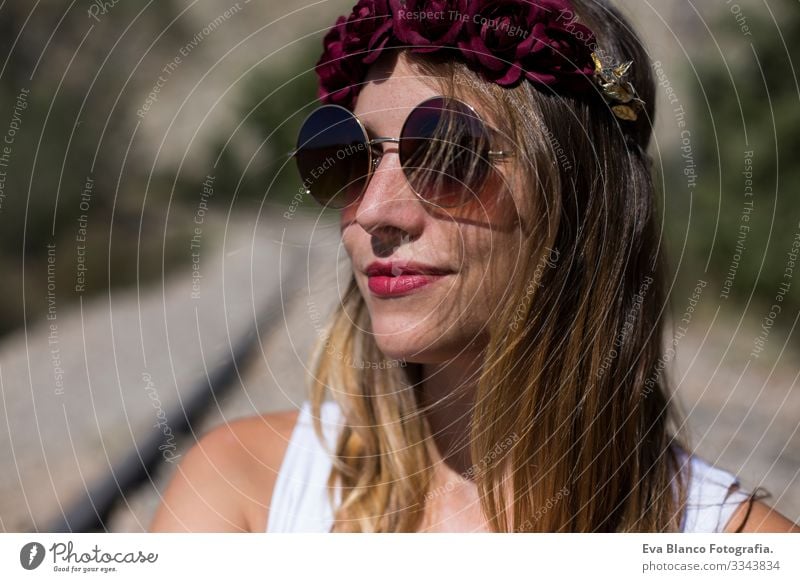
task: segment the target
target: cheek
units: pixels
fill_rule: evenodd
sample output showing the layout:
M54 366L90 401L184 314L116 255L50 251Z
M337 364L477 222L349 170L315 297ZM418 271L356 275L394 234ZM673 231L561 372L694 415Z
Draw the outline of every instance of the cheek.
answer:
M520 238L514 234L494 231L484 231L465 241L465 276L463 294L473 300L472 304L481 317L490 317L507 298L503 297L507 291L508 283L520 265Z
M480 229L473 232L462 231L463 256L465 265L474 274L483 279L494 277L493 267L504 261L506 256L511 250L509 246L509 237L489 229Z

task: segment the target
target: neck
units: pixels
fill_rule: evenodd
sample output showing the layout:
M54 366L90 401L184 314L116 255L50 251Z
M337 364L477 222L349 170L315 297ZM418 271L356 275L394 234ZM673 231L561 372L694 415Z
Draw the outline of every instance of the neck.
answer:
M470 437L471 417L478 375L480 370L481 357L474 354L466 354L442 363L421 365L422 380L420 398L420 403L430 427L434 446L434 462L441 460L454 472L471 478Z

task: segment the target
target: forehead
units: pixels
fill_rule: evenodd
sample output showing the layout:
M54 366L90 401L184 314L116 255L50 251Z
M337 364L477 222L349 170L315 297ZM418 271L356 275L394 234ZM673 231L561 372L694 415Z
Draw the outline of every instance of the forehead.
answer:
M397 136L406 118L413 108L428 98L444 94L440 80L423 72L408 60L404 52L385 51L369 68L362 87L358 95L353 112L366 126L372 135ZM456 89L455 94L450 95L463 101L475 109L485 122L497 128L497 117L493 107L471 91Z
M388 133L393 135L398 132L409 112L423 100L440 94L431 81L422 76L420 72L414 69L403 56L390 55L386 57L382 56L370 67L363 86L357 98L354 113L370 128L384 135Z

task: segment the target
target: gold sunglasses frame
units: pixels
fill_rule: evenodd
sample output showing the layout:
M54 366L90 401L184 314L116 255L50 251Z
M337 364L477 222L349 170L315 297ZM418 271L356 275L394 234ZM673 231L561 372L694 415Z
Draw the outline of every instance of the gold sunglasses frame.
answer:
M381 136L370 139L369 134L362 120L350 110L337 104L326 104L316 108L306 116L300 126L302 128L311 116L317 113L320 109L332 107L342 109L356 121L364 137L364 143L367 147L368 159L368 173L361 192L355 197L353 202L342 207L330 207L340 210L356 203L361 200L385 152L375 153L374 146L383 143L395 143L399 145L402 137ZM400 134L402 136L409 118L416 109L422 108L431 101L444 99L447 104L455 103L466 108L471 116L478 120L485 128L490 139L500 134L499 130L488 124L472 105L458 98L437 95L428 98L415 105L404 121ZM501 161L514 156L514 152L507 150L490 150L486 154L490 162ZM412 190L421 201L427 204L438 205L427 199L412 186ZM288 154L291 158L301 150L297 148ZM454 208L465 204L469 201L465 201L458 205L449 206L445 208ZM306 189L306 193L310 195L310 191Z

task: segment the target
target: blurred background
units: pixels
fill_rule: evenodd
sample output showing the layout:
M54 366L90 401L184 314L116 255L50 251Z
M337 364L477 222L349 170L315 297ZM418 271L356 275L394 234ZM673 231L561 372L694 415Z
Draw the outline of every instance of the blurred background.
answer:
M145 531L179 459L209 427L244 416L298 407L306 395L308 351L337 299L330 286L343 283L349 265L339 244L337 219L297 196L299 180L288 158L299 123L315 104L314 67L326 29L352 6L351 1L281 2L256 0L0 1L0 478L0 531ZM671 307L678 330L669 330L676 351L664 358L695 449L709 461L740 476L744 488L763 487L773 495L765 500L794 521L800 521L800 334L795 330L800 312L800 163L800 88L794 64L800 61L800 6L796 0L745 0L718 2L616 0L644 38L653 70L659 82L656 128L651 148L664 218L664 239L672 263Z

